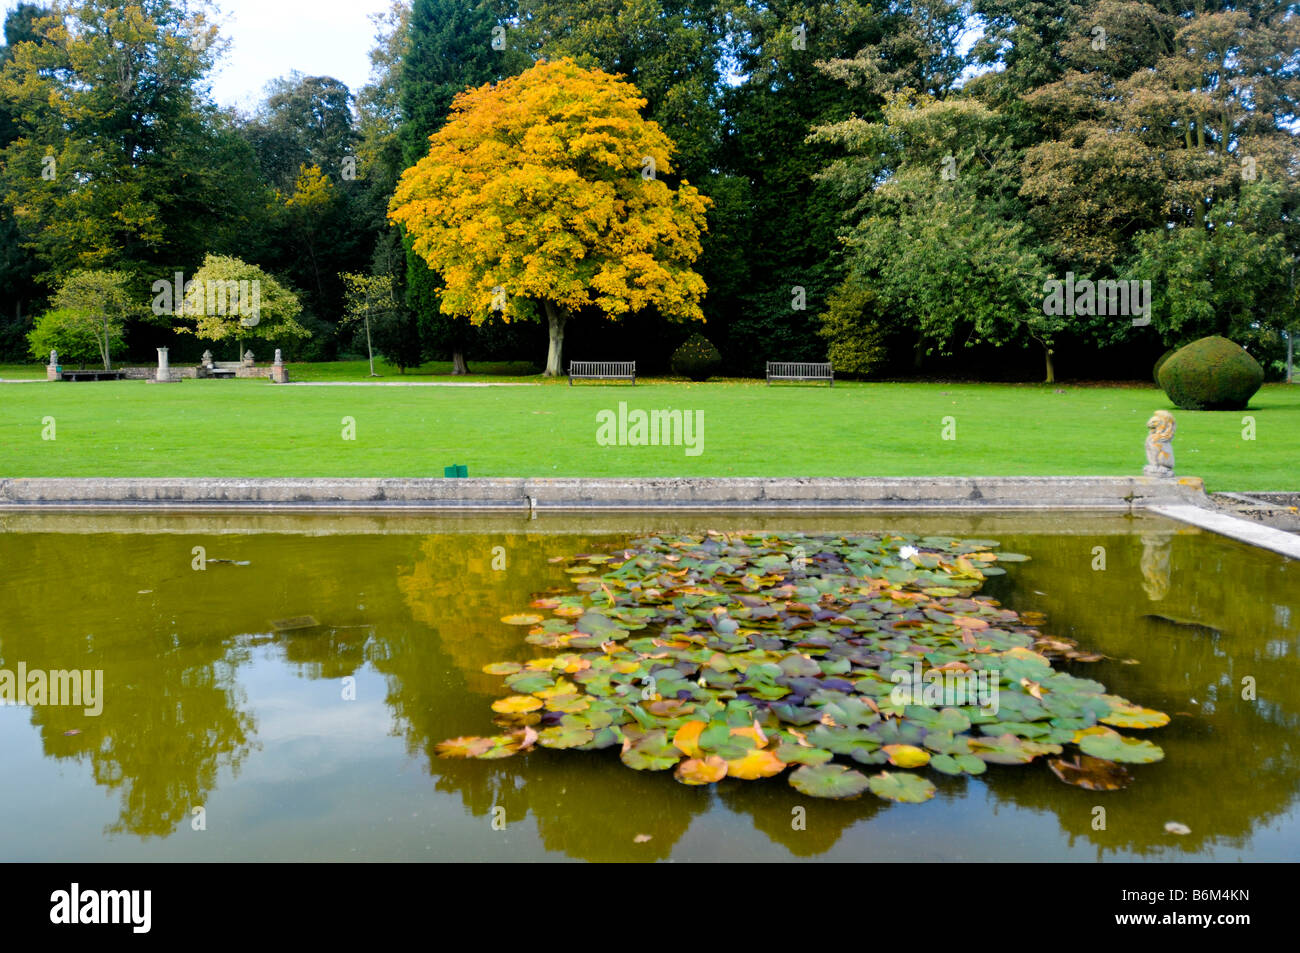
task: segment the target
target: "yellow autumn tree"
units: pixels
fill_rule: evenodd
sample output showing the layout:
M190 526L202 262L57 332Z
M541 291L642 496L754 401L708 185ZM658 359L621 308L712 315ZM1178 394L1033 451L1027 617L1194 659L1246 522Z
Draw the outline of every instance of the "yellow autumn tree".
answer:
M691 266L699 255L709 199L684 181L671 188L673 143L657 124L640 116L645 103L634 86L615 76L562 60L539 63L520 75L458 94L447 123L431 137L429 153L403 174L389 208L389 218L411 234L414 248L442 278L441 311L480 323L495 311L505 320L548 320L550 336L546 375L560 375L564 330L569 314L591 305L611 319L651 307L672 318L703 320L700 302L707 287Z

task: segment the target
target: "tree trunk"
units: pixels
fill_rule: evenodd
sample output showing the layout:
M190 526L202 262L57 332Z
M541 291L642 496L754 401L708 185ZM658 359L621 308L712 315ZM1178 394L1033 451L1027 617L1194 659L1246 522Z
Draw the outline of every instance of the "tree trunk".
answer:
M453 351L453 368L452 373L454 376L469 375L464 353L460 348Z
M105 318L104 325L101 353L104 364L104 371L111 371L111 358L109 340L109 327L108 320Z
M1044 346L1046 384L1055 383L1055 379L1053 357L1054 352L1052 348Z
M549 342L547 362L544 375L548 377L563 376L562 354L565 326L567 322L567 315L565 311L549 300L544 300L544 305L548 320L549 334Z
M918 372L923 368L924 352L924 335L918 334L914 347L913 358L913 370Z
M373 347L371 341L371 335L369 315L368 309L365 316L365 322L370 373L370 377L375 377L379 376L375 373L374 366Z

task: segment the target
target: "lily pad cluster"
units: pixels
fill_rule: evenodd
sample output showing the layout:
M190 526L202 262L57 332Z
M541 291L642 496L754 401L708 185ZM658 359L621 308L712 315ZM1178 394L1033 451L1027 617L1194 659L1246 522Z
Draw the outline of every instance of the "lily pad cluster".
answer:
M510 694L492 703L501 735L453 739L436 746L441 757L496 759L535 749L619 750L622 763L635 770L670 771L684 785L711 785L725 778L757 780L788 772L788 783L808 797L854 798L868 791L889 801L922 802L934 796L935 786L920 769L951 775L982 775L990 764L1025 764L1045 756L1060 780L1092 790L1116 790L1130 781L1125 763L1148 763L1164 757L1160 747L1113 730L1160 727L1169 717L1106 692L1104 684L1056 669L1053 662L1099 660L1067 639L1043 636L1030 613L1022 616L977 593L987 577L1005 572L998 564L1026 560L989 540L889 535L709 534L639 538L618 552L558 557L571 583L539 595L528 608L501 621L528 629L526 640L549 655L488 665L483 671L504 677ZM955 685L980 681L997 694L950 696Z

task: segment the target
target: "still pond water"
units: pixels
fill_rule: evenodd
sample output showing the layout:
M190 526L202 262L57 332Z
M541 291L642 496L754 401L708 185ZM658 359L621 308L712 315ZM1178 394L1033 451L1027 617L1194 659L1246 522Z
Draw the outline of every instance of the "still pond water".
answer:
M0 860L797 860L1293 860L1300 856L1300 563L1152 517L864 515L674 518L630 516L565 519L50 514L0 516L0 670L101 669L104 710L95 718L73 707L0 706ZM1096 793L1065 786L1043 764L992 766L983 776L951 778L927 771L939 794L924 804L808 800L780 779L691 788L662 773L628 771L613 751L537 751L501 761L451 761L433 757L434 744L455 736L495 734L490 703L508 692L482 665L546 654L499 620L568 577L549 557L608 551L647 531L699 532L705 529L923 533L989 538L1028 556L981 590L1014 610L1045 613L1042 629L1115 659L1066 667L1139 704L1170 713L1170 725L1140 734L1165 749L1162 763L1131 766L1135 781L1124 792ZM792 824L792 809L806 807L806 830ZM1094 829L1094 807L1106 807L1105 830ZM1165 833L1169 820L1189 826L1188 836ZM195 546L206 551L207 569L195 571ZM297 617L312 617L314 628L285 628ZM1242 699L1246 678L1255 680L1257 699Z

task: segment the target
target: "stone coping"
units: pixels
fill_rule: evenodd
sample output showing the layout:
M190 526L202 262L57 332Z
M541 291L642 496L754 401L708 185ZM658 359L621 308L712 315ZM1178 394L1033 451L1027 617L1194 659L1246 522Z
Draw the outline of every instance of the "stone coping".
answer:
M1185 504L1162 504L1150 507L1150 512L1196 526L1239 541L1293 558L1300 559L1300 536L1218 511Z
M632 511L568 512L516 510L512 512L352 510L335 510L330 512L204 509L110 508L56 509L25 507L0 512L0 533L117 534L196 536L292 535L310 537L400 535L521 534L525 536L690 533L706 529L722 532L793 532L813 534L898 533L962 536L995 539L1028 534L1107 536L1163 532L1202 533L1200 529L1148 511L1073 510L1068 514L1039 510L872 509L854 512L809 510L744 513L736 511Z
M1167 479L1143 477L910 477L902 478L694 478L586 479L570 478L374 479L288 478L278 479L180 478L0 478L0 509L85 509L313 511L359 510L532 512L537 510L587 512L646 510L672 512L910 509L978 510L1131 510L1156 506L1210 506L1199 478Z

